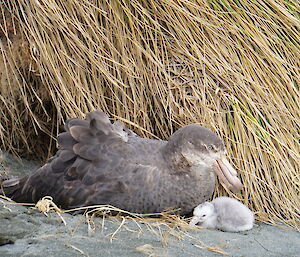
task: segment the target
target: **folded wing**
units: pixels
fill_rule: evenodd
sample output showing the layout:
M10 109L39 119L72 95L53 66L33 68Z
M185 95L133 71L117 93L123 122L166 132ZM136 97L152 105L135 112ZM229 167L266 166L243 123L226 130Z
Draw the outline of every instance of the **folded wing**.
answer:
M80 206L88 203L97 190L103 191L102 197L98 197L100 202L109 203L112 196L111 192L122 192L127 189L125 182L121 180L120 172L118 170L124 160L119 153L126 148L126 144L128 137L135 136L134 134L124 130L124 125L120 122L111 123L108 117L104 112L96 111L88 114L85 120L75 118L65 121L65 132L59 134L58 139L59 150L57 151L56 155L49 159L47 163L29 176L3 181L2 186L4 194L16 201L21 202L36 202L44 196L48 195L52 196L55 202L64 208L70 208L74 206Z

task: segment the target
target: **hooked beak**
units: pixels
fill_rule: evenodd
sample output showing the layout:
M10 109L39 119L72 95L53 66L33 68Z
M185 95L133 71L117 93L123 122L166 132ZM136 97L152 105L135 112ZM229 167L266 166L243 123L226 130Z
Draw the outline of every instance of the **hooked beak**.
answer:
M233 168L226 158L225 155L221 155L221 158L216 160L216 172L220 179L227 187L232 188L234 189L232 190L241 190L243 186L240 180L238 179L236 170Z

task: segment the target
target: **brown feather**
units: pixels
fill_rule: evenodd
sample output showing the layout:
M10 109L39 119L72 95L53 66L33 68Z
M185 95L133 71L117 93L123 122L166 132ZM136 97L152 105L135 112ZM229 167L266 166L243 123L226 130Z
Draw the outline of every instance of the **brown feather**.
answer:
M61 133L58 137L58 143L60 147L55 156L49 159L47 163L32 174L23 178L2 183L4 193L16 201L25 202L35 202L47 195L52 196L55 203L64 208L68 208L99 204L110 204L123 209L134 212L158 212L168 208L180 208L182 214L192 211L194 207L211 196L214 190L215 180L212 165L194 171L186 159L179 163L182 157L182 149L191 142L195 141L195 147L204 140L221 146L223 142L213 133L198 125L194 125L184 128L172 135L171 142L141 138L129 130L124 130L124 124L118 121L112 124L107 115L100 111L96 111L88 114L85 120L75 118L67 120L65 124L66 132ZM205 152L205 147L200 149Z

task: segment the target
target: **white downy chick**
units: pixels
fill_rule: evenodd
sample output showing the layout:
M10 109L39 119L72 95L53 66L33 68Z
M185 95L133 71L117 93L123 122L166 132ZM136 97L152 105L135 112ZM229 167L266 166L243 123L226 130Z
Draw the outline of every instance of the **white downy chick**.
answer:
M194 210L193 214L194 216L189 224L194 225L200 223L201 226L205 228L218 229L223 231L234 232L238 232L252 229L254 221L254 215L252 211L247 207L243 204L235 199L227 197L219 197L210 202L206 202L197 206Z

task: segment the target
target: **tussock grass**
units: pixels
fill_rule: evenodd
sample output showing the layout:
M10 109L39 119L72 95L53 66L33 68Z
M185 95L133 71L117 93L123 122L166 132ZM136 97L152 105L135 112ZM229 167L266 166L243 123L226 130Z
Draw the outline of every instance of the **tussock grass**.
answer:
M35 154L48 154L45 146L54 145L53 140L45 135L56 136L64 118L77 116L81 117L90 110L101 109L108 113L115 119L120 119L142 136L166 138L177 128L185 124L197 122L217 132L224 140L233 164L240 174L245 186L243 192L234 196L256 211L259 220L272 223L278 220L299 229L300 127L299 68L300 64L299 1L293 0L234 1L230 0L140 1L44 0L32 0L24 1L8 0L1 5L1 53L3 57L0 61L1 82L0 87L0 137L4 148L19 152L30 151ZM224 194L223 188L219 187L215 194Z

